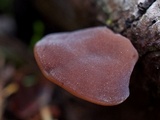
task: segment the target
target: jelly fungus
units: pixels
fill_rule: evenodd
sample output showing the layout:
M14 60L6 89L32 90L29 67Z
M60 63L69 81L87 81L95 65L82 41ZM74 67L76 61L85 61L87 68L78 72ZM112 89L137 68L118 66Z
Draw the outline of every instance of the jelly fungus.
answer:
M46 77L54 83L63 88L72 94L78 97L93 103L106 106L110 106L119 104L123 102L129 95L129 82L132 71L138 58L138 54L136 50L128 39L118 34L113 33L112 31L105 27L95 27L76 31L72 32L68 32L52 34L48 35L38 42L35 46L34 52L36 60L41 70Z

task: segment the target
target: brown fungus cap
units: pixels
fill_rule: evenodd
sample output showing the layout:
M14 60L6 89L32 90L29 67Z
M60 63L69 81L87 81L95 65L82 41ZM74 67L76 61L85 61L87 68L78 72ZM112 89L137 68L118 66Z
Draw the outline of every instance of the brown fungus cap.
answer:
M132 71L138 58L138 54L136 50L128 39L118 34L113 33L112 31L105 27L97 27L71 32L52 34L47 36L37 43L34 50L36 59L39 66L44 75L50 80L56 84L60 86L74 95L85 100L98 104L108 106L115 105L120 103L124 101L129 95L129 82Z

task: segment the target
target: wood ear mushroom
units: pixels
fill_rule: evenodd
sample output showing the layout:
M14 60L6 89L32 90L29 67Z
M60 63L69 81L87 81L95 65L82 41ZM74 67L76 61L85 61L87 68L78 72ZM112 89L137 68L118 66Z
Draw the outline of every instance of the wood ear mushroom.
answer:
M42 72L49 80L63 88L78 97L96 104L98 104L106 106L110 106L119 104L126 100L129 95L129 82L132 71L138 58L138 54L136 50L128 39L118 34L113 33L112 31L105 27L93 27L95 28L90 28L73 32L69 32L54 34L49 35L45 37L36 44L34 51L36 60Z

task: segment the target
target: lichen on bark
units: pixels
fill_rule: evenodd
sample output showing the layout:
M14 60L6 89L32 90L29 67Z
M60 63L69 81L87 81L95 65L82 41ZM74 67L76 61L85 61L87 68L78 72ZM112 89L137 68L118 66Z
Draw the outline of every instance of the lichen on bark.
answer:
M160 35L160 1L158 0L157 1L153 0L134 0L136 1L128 0L129 1L121 0L111 0L113 1L107 0L102 0L105 5L106 8L104 9L104 5L103 5L102 9L107 11L105 11L109 16L109 20L110 18L112 22L113 23L108 25L111 26L114 31L119 32L127 37L131 39L132 42L135 46L139 52L140 55L143 55L147 53L152 51L156 51L160 49L160 39L159 41ZM108 17L107 15L106 19ZM104 19L105 21L105 16Z

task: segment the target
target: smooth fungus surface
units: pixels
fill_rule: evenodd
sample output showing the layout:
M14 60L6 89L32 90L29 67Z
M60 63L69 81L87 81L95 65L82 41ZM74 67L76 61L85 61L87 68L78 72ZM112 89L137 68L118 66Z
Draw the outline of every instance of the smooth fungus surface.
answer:
M74 95L85 100L98 104L107 106L114 105L118 104L124 101L129 95L129 82L131 73L138 58L138 54L137 52L128 39L118 34L113 33L112 31L105 27L97 27L71 32L61 33L55 34L51 34L45 37L40 41L36 45L34 50L36 59L39 66L44 75L50 80L56 84L60 86Z

